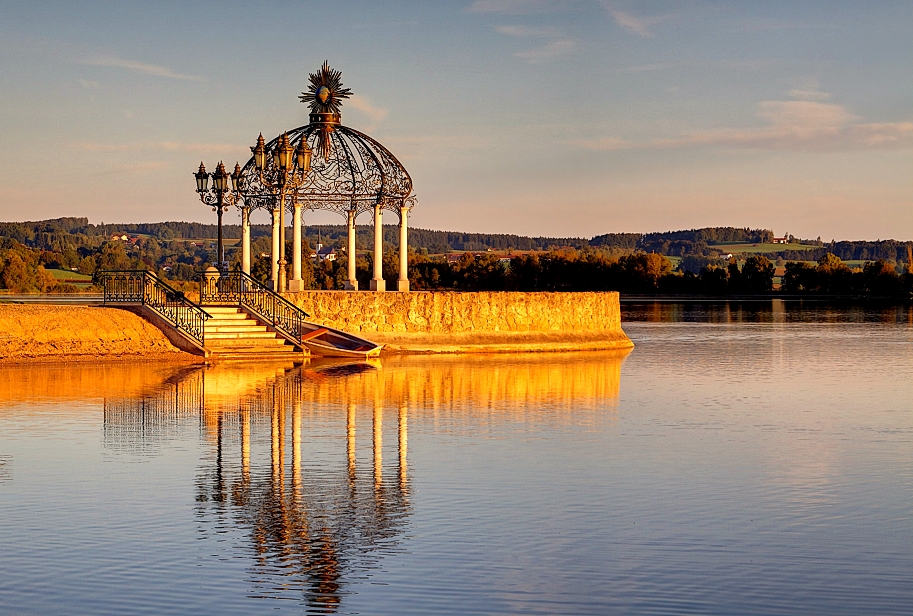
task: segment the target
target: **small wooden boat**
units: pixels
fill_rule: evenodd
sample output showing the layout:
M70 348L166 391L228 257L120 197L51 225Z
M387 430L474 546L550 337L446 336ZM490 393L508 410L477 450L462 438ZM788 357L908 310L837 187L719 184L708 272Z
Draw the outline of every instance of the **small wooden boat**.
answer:
M367 340L345 332L308 322L302 322L301 344L310 351L312 355L320 357L333 357L357 359L365 359L379 356L383 346Z

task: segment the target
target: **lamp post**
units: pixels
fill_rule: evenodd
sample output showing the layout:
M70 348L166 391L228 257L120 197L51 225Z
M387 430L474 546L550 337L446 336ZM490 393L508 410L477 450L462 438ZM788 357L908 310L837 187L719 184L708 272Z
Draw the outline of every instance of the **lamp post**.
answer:
M197 172L193 174L196 179L197 190L203 203L212 206L213 211L217 212L218 223L217 266L221 271L224 267L224 256L222 222L222 214L237 201L239 192L238 184L241 177L241 168L237 162L233 174L228 174L221 160L217 166L216 171L210 174L206 170L202 161ZM208 186L210 177L213 181L212 189ZM232 182L229 190L228 182L229 178Z
M256 146L251 147L255 166L261 185L279 199L279 216L280 244L278 264L278 292L287 291L287 261L285 255L285 198L295 194L299 186L303 184L310 169L312 151L306 143L306 139L303 135L298 148L294 148L289 141L287 134L283 133L279 138L272 154L272 160L269 160L263 136L259 135Z

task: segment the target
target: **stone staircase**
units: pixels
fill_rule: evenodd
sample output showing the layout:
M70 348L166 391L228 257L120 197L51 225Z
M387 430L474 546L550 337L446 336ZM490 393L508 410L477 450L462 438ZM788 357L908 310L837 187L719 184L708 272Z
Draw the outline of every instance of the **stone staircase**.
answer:
M254 357L282 359L301 359L307 356L278 334L268 330L267 326L237 307L213 306L202 306L213 317L205 323L205 347L212 352L213 359L248 359Z

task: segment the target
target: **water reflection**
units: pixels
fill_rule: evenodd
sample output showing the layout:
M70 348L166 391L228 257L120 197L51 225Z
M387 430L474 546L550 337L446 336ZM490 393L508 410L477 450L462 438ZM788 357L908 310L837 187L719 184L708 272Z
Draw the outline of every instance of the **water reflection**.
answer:
M772 299L751 301L639 302L622 303L622 320L628 322L670 323L675 322L701 322L731 324L738 323L870 323L913 324L913 305L901 305L874 301L856 305L850 301L834 302Z
M405 550L414 498L408 448L410 419L419 431L460 434L522 426L545 431L556 424L578 426L615 421L624 353L602 353L442 357L406 356L360 363L279 363L195 365L142 364L6 367L0 385L8 393L0 407L33 401L41 395L56 401L98 399L102 414L101 443L108 455L131 462L171 460L187 451L190 438L202 446L192 484L197 537L230 554L225 566L230 570L242 558L248 598L296 601L313 613L335 613L359 583L376 574L383 560ZM0 482L7 466L0 458Z
M397 550L411 511L409 474L407 469L408 401L401 401L397 413L397 454L393 471L385 474L383 431L385 401L377 364L247 366L233 364L180 370L162 384L161 390L140 396L105 400L105 444L117 450L143 451L167 436L167 427L178 426L188 417L198 416L203 436L212 448L198 472L196 483L197 514L204 536L215 539L234 528L243 528L247 536L247 550L255 564L249 569L250 597L289 598L293 590L316 612L333 612L342 599L346 579L372 569L380 558ZM311 387L343 386L346 379L373 379L371 464L360 470L358 462L356 420L358 405L355 400L345 403L345 433L338 440L346 463L339 465L332 451L308 460L316 464L306 472L302 452L303 414L313 413Z

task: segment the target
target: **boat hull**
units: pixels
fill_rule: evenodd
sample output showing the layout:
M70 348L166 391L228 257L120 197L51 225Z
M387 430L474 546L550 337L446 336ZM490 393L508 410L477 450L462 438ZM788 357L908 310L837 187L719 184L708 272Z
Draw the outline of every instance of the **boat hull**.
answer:
M383 346L346 332L311 323L304 323L302 329L301 343L313 356L322 357L329 357L353 359L365 359L380 356Z

